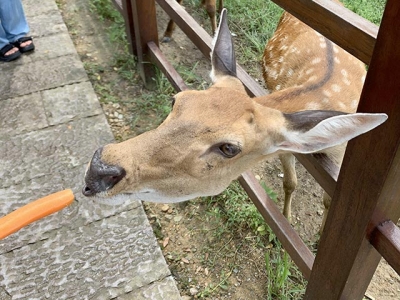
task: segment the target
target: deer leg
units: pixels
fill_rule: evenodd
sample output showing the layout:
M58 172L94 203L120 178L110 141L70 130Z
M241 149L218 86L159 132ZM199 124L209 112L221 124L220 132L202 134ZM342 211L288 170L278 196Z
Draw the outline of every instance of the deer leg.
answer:
M172 39L172 35L174 31L176 26L175 22L171 19L170 19L168 23L167 27L161 42L163 43L167 43L171 41ZM183 0L175 0L180 4L181 4Z
M223 0L219 0L218 13L220 14L222 12L223 6Z
M297 185L297 178L295 170L295 157L291 154L283 154L279 155L282 166L284 175L283 180L283 187L285 195L284 207L283 212L284 215L290 222L291 218L291 209L292 195Z
M331 203L331 197L325 192L324 191L323 198L323 203L325 208L324 209L322 225L321 225L319 233L320 233L321 236L325 225L325 224L328 213Z
M203 0L202 3L205 7L207 13L209 17L211 22L212 32L213 36L215 33L217 28L216 15L216 0Z

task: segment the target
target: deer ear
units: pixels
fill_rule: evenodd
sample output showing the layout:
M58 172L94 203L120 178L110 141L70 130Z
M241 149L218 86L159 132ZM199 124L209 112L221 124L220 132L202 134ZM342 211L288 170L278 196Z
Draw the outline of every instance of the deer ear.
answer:
M283 137L283 141L276 146L277 150L281 150L298 153L311 153L318 152L324 149L342 144L357 136L369 131L381 124L389 117L385 114L369 114L365 113L343 114L338 112L320 111L307 111L285 116L288 125L282 133Z
M234 48L232 38L230 31L228 27L227 16L227 10L223 9L220 16L220 20L218 28L213 41L213 46L211 54L212 70L210 76L213 82L217 81L219 76L229 75L232 76L236 76L236 62Z

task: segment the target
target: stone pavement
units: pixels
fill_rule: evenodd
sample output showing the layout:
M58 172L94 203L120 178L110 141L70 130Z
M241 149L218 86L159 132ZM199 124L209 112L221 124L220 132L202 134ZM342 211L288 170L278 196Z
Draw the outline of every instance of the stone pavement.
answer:
M168 268L140 202L134 200L119 207L102 206L83 197L80 191L82 186L84 170L88 161L96 148L114 140L111 131L54 0L22 0L37 50L11 63L0 63L0 217L29 202L60 190L71 188L77 199L70 207L43 219L0 241L0 300L19 299L166 299L171 300L180 299L179 292Z

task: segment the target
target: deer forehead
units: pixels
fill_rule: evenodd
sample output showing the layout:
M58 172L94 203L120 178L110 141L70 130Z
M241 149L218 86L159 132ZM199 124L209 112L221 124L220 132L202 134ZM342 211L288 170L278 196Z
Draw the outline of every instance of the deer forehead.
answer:
M238 92L234 89L227 87L213 86L207 90L201 91L185 91L180 93L175 96L175 103L169 117L170 121L174 120L177 123L189 122L198 124L199 128L205 126L213 129L213 131L225 128L231 128L233 124L244 122L252 123L255 109L255 102L246 93Z

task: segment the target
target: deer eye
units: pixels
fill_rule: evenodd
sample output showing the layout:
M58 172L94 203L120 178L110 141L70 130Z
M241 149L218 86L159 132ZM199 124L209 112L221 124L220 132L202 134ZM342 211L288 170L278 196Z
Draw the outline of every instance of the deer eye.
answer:
M225 144L221 144L218 148L223 155L228 158L231 158L235 156L241 152L241 148L237 145L232 144L228 143L223 143Z

